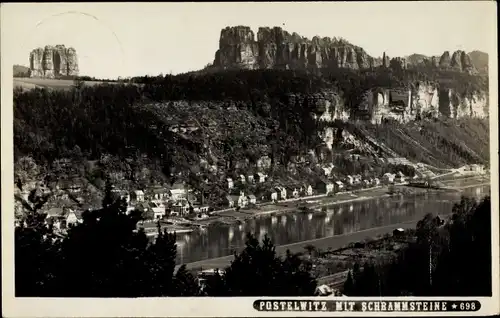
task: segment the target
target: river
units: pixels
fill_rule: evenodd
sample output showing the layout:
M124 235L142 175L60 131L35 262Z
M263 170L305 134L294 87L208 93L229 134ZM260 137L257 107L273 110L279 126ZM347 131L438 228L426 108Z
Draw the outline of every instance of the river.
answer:
M244 248L246 233L251 232L262 240L265 234L269 236L275 245L282 245L315 239L343 235L380 227L413 221L420 219L427 213L442 215L450 214L454 203L460 200L462 194L480 199L490 193L490 186L478 186L463 189L459 192L444 191L427 193L418 195L405 195L373 199L318 208L313 212L306 213L298 212L289 212L279 215L263 215L239 225L208 227L206 230L183 234L177 234L177 263L188 263L231 255L234 250L239 251Z

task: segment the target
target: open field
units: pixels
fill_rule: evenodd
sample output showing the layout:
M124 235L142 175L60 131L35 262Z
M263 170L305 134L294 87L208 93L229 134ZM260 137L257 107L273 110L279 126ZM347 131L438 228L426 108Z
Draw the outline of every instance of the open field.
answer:
M55 79L28 78L13 78L13 88L20 87L24 89L44 88L57 89L71 89L73 86L73 80ZM113 84L117 84L119 82L111 82L89 81L84 81L85 85Z

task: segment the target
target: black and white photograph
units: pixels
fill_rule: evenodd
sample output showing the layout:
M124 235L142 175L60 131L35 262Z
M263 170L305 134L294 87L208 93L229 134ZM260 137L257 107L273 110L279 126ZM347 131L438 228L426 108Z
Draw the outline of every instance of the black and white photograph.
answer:
M498 124L496 3L492 1L446 1L350 2L1 3L2 105L2 268L5 317L120 316L105 308L106 301L120 301L123 314L129 304L156 298L155 306L164 307L158 316L268 315L277 311L304 315L324 311L397 312L411 316L418 312L459 311L473 314L499 314ZM128 315L153 316L152 302L129 310ZM64 301L82 301L84 305L64 305Z

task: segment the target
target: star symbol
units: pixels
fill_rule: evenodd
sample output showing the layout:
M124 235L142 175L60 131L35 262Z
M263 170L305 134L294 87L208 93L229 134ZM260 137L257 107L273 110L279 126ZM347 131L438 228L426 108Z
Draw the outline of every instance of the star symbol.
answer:
M457 305L454 303L453 302L452 308L455 309L457 308Z

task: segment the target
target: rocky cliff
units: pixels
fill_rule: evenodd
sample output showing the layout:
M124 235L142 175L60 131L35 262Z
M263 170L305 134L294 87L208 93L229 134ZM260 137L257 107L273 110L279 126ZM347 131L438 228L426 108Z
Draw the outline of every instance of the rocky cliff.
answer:
M214 66L219 68L226 69L238 68L243 69L265 69L269 68L290 69L316 69L324 67L333 67L357 69L365 69L389 63L389 58L375 59L367 54L362 48L351 44L343 39L323 37L314 37L310 40L295 33L291 34L279 27L270 28L266 27L259 27L256 40L254 32L248 27L242 26L224 28L220 34L219 49L215 54Z
M414 54L406 58L400 57L389 58L384 52L382 58L371 57L361 47L354 45L343 39L316 36L311 39L305 38L294 32L290 33L279 27L259 27L256 38L253 31L248 26L237 26L233 27L227 27L221 31L218 50L215 55L213 66L220 69L266 69L270 68L285 69L318 69L327 67L357 69L368 69L380 66L394 68L402 68L423 66L472 73L478 72L469 55L463 51L456 51L451 54L447 51L440 56L428 57L424 55Z
M429 57L424 55L418 54L414 54L410 56L406 57L408 67L417 67L422 66L446 70L451 70L473 74L484 71L484 66L479 69L474 64L472 59L474 52L468 54L462 50L458 50L450 54L450 52L446 51L440 56L433 56Z
M435 118L439 117L458 118L466 117L485 118L488 116L488 112L489 102L487 93L483 92L479 92L473 93L463 96L452 89L440 89L436 84L429 82L418 82L409 89L390 89L380 88L367 91L360 106L361 109L366 111L366 116L362 119L369 119L373 124L378 124L384 121L384 119L392 119L401 122L407 122L425 118ZM351 114L350 119L359 119L359 115Z
M334 90L326 90L318 93L308 95L294 94L288 94L288 105L307 104L307 106L311 110L311 114L316 120L323 121L332 122L336 120L349 120L349 112L345 105L343 97L341 94Z
M52 78L56 78L64 76L77 76L79 71L76 50L73 48L67 48L63 45L49 46L49 45L42 48L37 48L31 51L29 61L30 59L30 77Z

